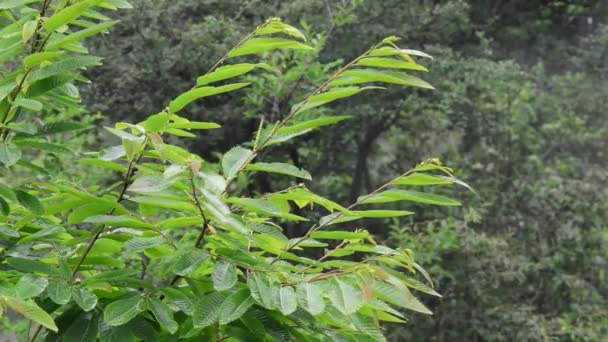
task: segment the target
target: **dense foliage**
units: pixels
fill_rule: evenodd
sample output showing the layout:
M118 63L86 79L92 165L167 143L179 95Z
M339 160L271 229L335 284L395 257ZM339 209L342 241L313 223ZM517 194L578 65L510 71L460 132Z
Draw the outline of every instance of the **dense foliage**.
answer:
M355 95L397 91L398 86L430 90L433 86L412 74L429 71L415 60L431 57L424 52L400 48L394 36L379 41L347 63L337 62L326 68L316 60L314 83L309 89L291 88L288 100L271 115L257 115L266 106L260 98L268 85L280 92L284 78L293 77L292 66L320 53L324 37L308 35L274 17L247 34L196 79L196 84L132 123L122 122L106 125L104 134L90 126L104 115L89 115L81 103L78 85L88 81L81 71L100 64L101 58L90 55L82 41L107 31L118 22L109 19L103 11L132 7L125 0L0 0L3 74L0 83L0 162L3 166L0 193L0 311L7 314L3 325L25 340L66 341L206 340L213 341L321 341L326 340L385 341L385 322L405 323L404 309L430 315L431 311L417 298L421 295L438 296L430 277L409 248L392 248L378 241L366 227L369 221L408 217L415 213L393 206L405 203L445 207L460 206L459 202L438 192L450 191L454 184L468 187L436 159L422 161L344 206L311 191L303 182L312 180L311 174L296 164L280 160L281 148L294 149L296 138L350 118L345 115L329 115L334 101L350 102ZM199 120L195 104L215 98L216 103L249 107L248 116L257 126L248 139L235 147L198 154L189 152L181 140L206 136L195 132L221 128L217 123ZM243 93L248 86L252 91L240 101L230 94ZM27 329L18 320L15 315L28 319ZM224 125L225 134L230 135L231 125ZM111 101L101 95L96 102ZM295 71L300 78L306 71Z
M255 75L246 102L208 100L192 107L197 118L215 121L231 128L228 136L219 129L190 144L190 149L212 161L218 157L211 153L248 140L256 131L259 117L276 118L339 67L361 53L361 45L370 46L388 35L400 35L407 46L424 50L436 58L423 63L432 70L424 77L437 91L388 91L346 100L323 110L324 115L352 115L351 119L300 138L297 144L285 144L266 153L306 168L316 177L307 187L344 204L386 182L389 176L434 155L454 166L477 193L458 193L466 204L464 212L439 210L417 206L415 216L367 222L367 226L378 240L413 249L418 262L429 270L443 299L422 298L435 316L414 315L409 325L392 328L391 337L396 340L479 341L601 341L608 333L607 240L606 169L607 125L604 100L608 95L608 2L601 0L565 0L537 1L521 0L327 1L317 0L187 1L141 0L134 3L136 11L122 11L123 22L109 37L94 40L95 49L109 61L89 74L97 80L84 94L89 107L120 119L129 116L134 122L167 103L174 95L189 88L192 76L203 72L253 26L272 13L291 23L300 23L315 50L272 55L273 65L281 65L282 75ZM278 191L285 185L257 174L249 191ZM305 224L287 226L289 234L302 234ZM101 96L112 100L96 101Z

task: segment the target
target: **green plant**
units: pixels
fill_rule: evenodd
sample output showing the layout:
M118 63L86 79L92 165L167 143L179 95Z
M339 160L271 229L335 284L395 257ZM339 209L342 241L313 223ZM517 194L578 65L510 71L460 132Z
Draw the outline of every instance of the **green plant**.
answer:
M374 341L385 340L380 322L406 322L396 307L431 314L410 289L439 297L427 273L415 262L411 251L379 245L364 227L364 219L400 217L414 214L404 210L385 210L369 205L405 201L444 206L459 206L459 201L433 193L401 189L405 187L462 184L437 159L428 159L346 207L318 195L296 182L284 189L264 194L251 193L247 187L254 172L311 180L309 172L287 163L258 161L269 148L324 126L347 120L346 116L318 116L317 108L362 92L382 90L377 84L432 88L429 84L403 71L427 71L410 56L429 57L422 52L398 48L395 37L388 37L328 77L277 122L261 120L254 140L225 152L216 164L167 141L196 136L193 131L220 128L216 123L189 120L184 113L188 105L199 99L225 94L247 87L249 83L232 81L255 70L272 73L281 72L273 66L254 59L256 55L266 56L275 48L293 51L311 49L301 31L273 17L241 40L206 73L198 78L194 88L176 97L162 111L137 124L121 122L105 129L120 139L121 143L79 159L80 163L108 176L91 184L69 172L49 172L33 177L15 177L0 183L0 260L4 271L0 276L0 309L18 312L38 325L29 340L67 341L199 340L277 340L320 341L329 336L337 340ZM69 152L66 133L85 128L74 122L53 122L55 118L83 112L74 82L86 80L79 70L99 63L101 59L90 56L80 42L85 38L103 32L115 23L96 10L129 6L125 0L52 1L48 0L12 0L0 2L7 23L0 30L5 48L0 56L15 70L2 76L0 161L11 174L21 165L37 171L36 165L24 160ZM289 238L283 229L295 223L310 225L303 236ZM227 64L244 56L250 61Z

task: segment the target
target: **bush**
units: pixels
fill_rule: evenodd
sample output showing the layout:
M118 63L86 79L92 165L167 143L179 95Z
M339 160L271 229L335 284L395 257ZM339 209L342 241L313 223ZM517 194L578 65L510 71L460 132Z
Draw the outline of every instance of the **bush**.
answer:
M320 341L329 336L336 340L371 341L385 340L381 322L406 322L399 308L431 314L410 289L438 297L429 276L414 260L412 251L379 245L363 226L366 219L398 217L414 214L404 210L386 210L370 205L405 201L452 207L460 203L440 194L402 189L406 187L461 184L437 159L428 159L346 207L314 193L291 179L310 180L310 173L289 163L258 161L268 149L319 128L345 120L346 116L320 116L318 108L363 92L381 91L377 84L432 88L429 84L403 71L427 71L411 57L429 57L420 51L399 49L393 36L382 41L334 73L275 122L260 121L256 136L248 143L228 149L216 162L203 159L179 146L179 138L196 137L195 132L220 128L218 124L186 119L187 105L211 96L225 96L250 84L234 80L256 71L272 75L281 71L264 62L276 48L293 52L311 49L301 31L273 17L246 36L206 73L198 78L192 89L176 97L167 107L137 124L121 122L105 129L121 141L98 152L81 153L82 145L96 142L82 133L98 117L84 115L76 84L87 80L80 70L99 64L102 59L88 55L82 39L105 32L115 23L97 11L130 7L125 0L92 0L74 1L29 0L1 2L6 20L2 25L3 48L0 58L11 71L0 80L0 161L7 171L0 181L0 260L3 271L0 281L0 308L25 316L38 328L26 332L28 340L68 341L201 340L277 340ZM290 178L290 187L258 195L248 186L257 172ZM296 224L309 226L304 236L288 237L285 229Z

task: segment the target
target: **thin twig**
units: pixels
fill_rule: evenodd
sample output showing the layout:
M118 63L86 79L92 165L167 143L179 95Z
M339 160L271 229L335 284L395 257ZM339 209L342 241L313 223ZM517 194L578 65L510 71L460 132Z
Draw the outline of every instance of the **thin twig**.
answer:
M136 166L140 161L143 156L145 148L147 141L147 136L143 142L143 148L138 157L134 159L129 163L128 168L123 181L123 186L119 195L117 198L116 203L121 203L125 199L125 195L128 188L130 184L130 180L133 176L136 170ZM85 251L79 260L73 271L72 276L74 278L90 252L94 245L101 235L107 226L104 224L98 229L93 238L88 244ZM111 215L117 210L114 208L108 213Z

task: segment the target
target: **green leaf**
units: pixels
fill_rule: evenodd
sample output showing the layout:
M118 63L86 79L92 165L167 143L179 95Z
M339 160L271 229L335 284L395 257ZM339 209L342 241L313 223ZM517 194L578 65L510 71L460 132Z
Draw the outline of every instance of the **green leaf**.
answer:
M334 307L336 307L343 315L351 315L358 311L364 305L363 294L360 289L351 284L349 281L336 278L331 283L330 300Z
M37 296L44 291L48 284L48 279L46 278L36 276L32 274L26 274L20 278L16 285L16 294L19 299L24 300Z
M162 236L157 236L155 237L147 238L143 237L139 237L133 238L127 241L123 246L124 252L129 253L142 251L165 243L166 239Z
M127 323L145 310L145 304L144 300L141 296L137 295L129 298L115 301L106 306L104 313L104 321L111 326L119 326Z
M201 98L215 95L232 91L242 88L249 85L251 83L235 83L222 86L215 87L211 86L207 86L193 89L177 97L175 100L171 101L169 108L172 113L176 113L192 102L196 100Z
M220 324L227 324L231 322L240 318L254 303L254 299L251 297L249 289L243 289L234 293L227 298L222 304L220 308L219 316L219 320Z
M26 95L27 97L34 98L44 94L50 91L65 85L74 80L76 75L69 73L62 73L60 74L44 78L34 82L27 88ZM56 127L58 125L52 124L51 125Z
M432 59L432 56L420 51L416 50L406 49L402 49L386 46L380 48L374 49L370 54L370 56L377 56L381 57L388 56L398 56L409 62L414 62L410 55Z
M60 38L52 41L47 45L46 50L48 51L52 51L60 48L65 47L69 44L80 41L84 39L95 35L101 32L105 32L111 27L118 23L118 21L106 21L91 26Z
M96 203L90 203L79 207L73 210L71 214L68 217L68 224L79 224L85 221L87 218L102 214L109 212L113 208L109 205L107 205Z
M24 42L28 41L31 37L32 38L35 32L38 22L37 20L30 20L24 23L22 29L22 38Z
M64 56L65 52L61 51L57 52L52 52L46 51L44 52L40 52L32 54L24 58L23 63L26 68L31 68L36 66L42 63L42 62L52 60L56 58Z
M305 44L292 40L280 38L253 38L248 40L228 53L229 58L253 54L257 54L278 49L305 50L312 50L313 48Z
M385 89L381 87L370 86L366 87L353 87L333 88L323 93L312 96L308 101L304 102L294 105L294 111L297 108L298 113L330 103L334 101L350 97L355 95L361 92L366 90L377 89Z
M53 331L57 332L58 328L55 323L52 317L46 312L37 305L34 301L30 300L20 300L15 298L7 297L5 300L7 304L12 310Z
M0 195L10 201L17 201L16 196L12 188L2 183L0 183Z
M199 328L204 328L211 325L215 324L219 318L220 310L227 296L225 293L213 292L213 293L206 295L200 300L196 303L193 314L192 318L194 327Z
M449 185L454 183L448 179L437 176L424 173L420 173L416 172L409 175L405 177L402 177L396 180L393 184L404 185L422 186L433 185Z
M170 209L173 209L181 211L195 211L195 209L191 202L182 201L173 199L157 197L145 196L136 196L128 199L134 202L155 207Z
M36 136L46 136L54 134L69 132L73 131L82 130L88 127L87 125L81 123L75 122L63 121L59 121L61 122L48 123L41 127L35 135Z
M0 197L0 214L7 216L10 214L10 206L6 200L2 197ZM9 231L14 231L11 229L9 229ZM19 235L19 233L17 233L17 238ZM3 232L1 231L0 231L1 234Z
M44 23L45 28L50 32L56 31L60 27L69 23L76 19L84 13L87 9L100 3L105 0L84 0L77 3L71 6L67 7L53 15L51 18L47 19Z
M332 224L336 224L354 221L359 219L366 218L387 218L409 216L414 214L414 212L397 210L367 210L365 211L351 211L340 216L336 214L332 214L324 217L320 219L321 225L325 225L327 222L331 221Z
M415 63L403 61L395 59L389 58L367 57L360 60L357 64L358 65L374 67L385 68L401 69L421 71L428 72L428 69L422 66Z
M80 159L79 162L80 163L84 165L95 166L101 168L108 169L119 172L123 174L127 172L127 168L124 166L114 162L97 159Z
M38 112L41 111L43 106L42 103L36 100L29 99L25 98L18 98L13 103L15 107L21 107L30 110L34 112Z
M212 275L212 279L214 287L217 291L223 291L227 290L231 288L236 284L237 280L237 270L234 264L227 262L218 262L215 267Z
M40 261L22 258L15 257L11 257L7 259L8 265L18 270L25 272L40 273L48 275L55 276L59 277L60 275L57 269L54 268L50 265Z
M222 159L222 167L224 175L227 179L231 178L237 175L238 171L242 169L247 162L252 156L252 151L248 149L243 148L239 146L235 146L227 152L224 155Z
M274 304L272 293L273 293L272 288L277 287L272 281L266 274L259 272L254 272L249 276L248 283L252 296L257 303L263 307L270 310L274 309Z
M87 289L86 288L72 287L71 297L83 311L87 312L94 309L97 304L98 300L96 295Z
M67 72L71 72L78 69L86 67L100 64L101 58L93 56L77 56L63 59L44 68L35 71L29 76L28 81L30 84L36 81L49 78L49 77L58 75ZM33 96L29 91L28 89L28 96Z
M9 9L14 8L32 3L41 1L39 0L3 0L1 1L0 2L0 9Z
M216 129L221 127L220 125L215 123L209 122L195 122L190 121L186 122L172 123L168 125L168 128L173 129L185 129L192 130L190 129L201 130Z
M283 174L305 179L310 180L312 179L310 173L305 170L297 168L297 167L290 164L282 163L256 163L248 165L246 169L252 171L257 171L275 173Z
M43 140L37 139L19 139L14 142L19 146L24 149L35 149L55 153L62 154L60 153L69 154L73 154L74 152L63 145L59 144L50 143Z
M374 288L374 293L381 299L391 304L400 306L404 308L425 314L432 315L432 312L414 296L410 292L405 285L396 283L390 284L383 282L376 282Z
M318 239L345 240L356 240L367 239L371 237L367 231L356 232L342 231L316 231L309 236L314 239Z
M275 289L279 290L274 293L275 301L277 301L276 306L282 314L286 316L291 314L296 311L297 307L297 300L295 291L293 287L289 286L282 286Z
M278 129L275 135L271 139L268 144L273 144L283 142L288 140L294 137L308 133L322 126L331 125L350 118L350 116L335 116L331 117L323 117L298 123ZM266 139L261 139L262 142Z
M226 203L231 203L236 205L249 211L251 211L261 215L278 217L286 220L301 221L306 221L306 219L302 217L288 213L271 201L262 199L250 198L239 198L231 197L233 198L225 199Z
M209 254L199 249L193 249L186 251L177 256L176 261L171 270L176 274L180 276L186 276L191 273L209 258Z
M70 302L72 289L66 282L50 279L46 291L47 294L52 301L59 305L64 305Z
M383 203L401 201L408 201L434 205L447 206L459 206L461 203L453 199L444 196L428 193L405 190L387 190L364 200L362 203L366 204L371 203Z
M172 186L178 179L172 178L167 179L161 175L145 175L135 179L128 189L133 192L148 193L159 192L168 188Z
M18 202L25 208L29 211L36 215L44 215L45 211L43 206L36 196L32 195L25 191L21 190L16 190L15 192Z
M390 71L382 71L371 69L356 69L352 70L348 70L335 80L331 82L331 86L336 86L351 85L365 83L373 83L377 82L382 83L396 84L406 86L410 86L431 89L435 89L430 84L418 78L402 72Z
M11 237L18 238L21 236L19 232L19 231L16 230L11 228L0 225L0 234ZM1 197L0 200L0 204L3 200L4 201Z
M161 229L168 229L183 228L195 226L202 224L202 220L200 216L192 216L188 217L180 217L167 219L160 222L156 225Z
M322 289L315 283L305 282L297 285L296 289L297 295L298 305L311 314L315 316L321 314L325 309L325 303L322 294Z
M134 217L124 215L120 216L104 215L100 215L96 216L93 216L86 219L82 222L98 224L103 224L115 227L143 228L144 229L154 227L150 224L142 221Z
M97 312L81 312L71 323L67 329L63 329L60 322L61 332L61 342L96 342L99 326L99 317Z
M260 27L255 31L255 35L266 35L278 33L282 33L305 41L306 39L303 33L294 27L290 25L283 23L280 18L270 18L265 24Z
M8 167L15 165L21 158L22 153L18 146L13 143L2 142L0 145L0 162Z
M197 85L202 86L211 83L243 75L249 72L255 68L257 64L245 63L237 64L224 66L217 69L211 73L202 76L197 79Z
M175 334L177 332L178 326L177 322L174 320L172 311L170 309L166 304L155 298L150 297L146 299L147 306L152 313L159 324L168 330L171 334Z

